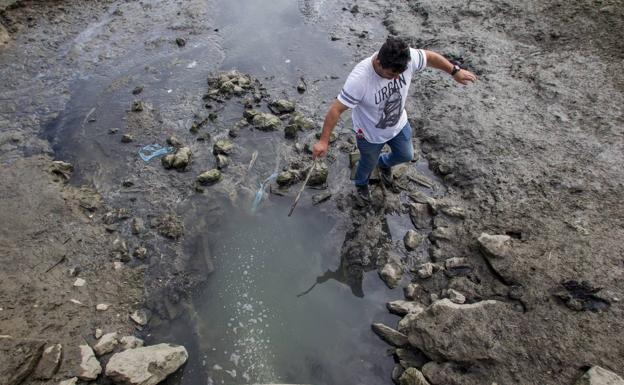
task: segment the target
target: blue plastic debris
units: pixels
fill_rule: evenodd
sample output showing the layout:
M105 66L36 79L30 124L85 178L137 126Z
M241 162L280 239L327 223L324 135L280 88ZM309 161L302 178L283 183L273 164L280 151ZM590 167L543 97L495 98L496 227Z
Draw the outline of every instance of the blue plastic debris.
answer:
M148 162L152 159L156 157L164 155L169 153L174 152L174 148L168 146L164 147L159 144L153 144L145 146L138 151L139 155L143 161Z
M252 212L256 212L264 196L265 192L265 188L268 183L273 179L277 177L277 172L276 172L272 174L266 179L261 183L259 183L259 188L256 193L252 205L251 210Z

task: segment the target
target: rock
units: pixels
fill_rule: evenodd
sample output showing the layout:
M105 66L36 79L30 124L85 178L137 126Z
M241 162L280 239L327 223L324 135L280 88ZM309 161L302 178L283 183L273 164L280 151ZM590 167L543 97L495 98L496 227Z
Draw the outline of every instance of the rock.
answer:
M389 344L398 347L403 347L408 345L408 339L406 335L381 323L373 323L372 326L373 331L382 339Z
M173 214L167 214L163 216L158 218L152 221L152 226L158 229L159 234L171 239L179 239L183 235L184 231L184 226L181 220L177 215Z
M311 130L315 128L315 125L313 120L306 117L299 113L294 113L289 123L290 125L294 125L298 130L304 131Z
M209 185L213 184L217 182L221 179L221 173L220 171L216 169L211 169L213 170L206 171L201 174L197 177L197 182L203 185Z
M404 295L406 299L411 300L417 300L421 298L426 293L423 287L420 285L416 283L410 283L409 285L404 288Z
M430 208L428 204L417 203L413 203L408 205L410 218L415 228L420 230L427 229L431 227L431 213Z
M440 209L442 213L448 216L453 217L464 219L465 217L465 211L463 208L459 207L444 207Z
M425 279L429 278L433 276L435 264L429 262L424 264L423 264L418 268L417 273L420 278Z
M396 261L392 261L387 263L379 273L380 276L389 288L395 288L398 284L402 277L403 271L400 265Z
M234 148L234 145L230 140L226 139L219 139L213 146L213 154L216 155L220 154L225 155L227 155L231 154Z
M140 347L143 347L144 343L144 341L136 337L132 336L125 336L121 338L120 342L120 346L122 350L133 349Z
M388 302L386 305L389 311L394 314L401 316L403 316L409 313L419 313L425 310L422 305L414 301L396 300L397 301Z
M452 235L450 229L447 227L437 227L436 229L432 231L429 235L429 239L433 242L439 242L445 240L450 240L452 239Z
M281 124L281 120L276 116L272 114L268 113L258 113L253 117L252 124L258 129L265 131L269 131L276 130Z
M22 383L34 370L44 350L45 342L37 340L16 339L9 336L0 338L0 375L0 383L4 384L15 385Z
M293 112L295 109L295 104L292 102L284 99L280 99L272 102L269 104L269 108L275 113L279 114L283 114Z
M403 368L407 369L411 367L414 368L419 368L423 366L429 359L421 352L415 352L409 349L397 348L394 354L399 363Z
M158 384L184 364L188 358L188 353L184 347L170 344L160 344L152 346L130 349L113 355L108 362L106 369L106 376L117 383L131 384L136 385L153 385Z
M182 147L176 151L172 164L172 167L176 169L183 169L187 167L190 161L191 155L192 157L192 152L189 147Z
M399 332L407 335L410 331L411 325L415 321L417 317L420 313L408 313L399 321L398 326L398 330Z
M224 169L225 168L229 165L230 162L229 157L228 157L224 155L220 154L216 156L217 169L220 170Z
M253 121L253 120L257 114L258 115L262 113L261 112L253 109L248 109L243 112L243 117L249 121Z
M413 230L408 230L405 235L404 238L404 242L406 249L411 251L417 249L420 245L423 239L423 236L417 232Z
M8 32L2 24L0 24L0 47L8 44L10 40L10 36Z
M77 278L74 283L73 286L76 287L83 287L86 283L86 281L85 280L81 278Z
M144 103L141 101L134 101L131 108L131 111L136 112L140 112L144 110Z
M134 95L138 95L139 94L144 90L144 86L140 85L138 86L137 86L132 90L132 94Z
M74 169L72 164L66 162L60 161L53 161L48 168L48 171L53 174L58 175L62 177L66 180L69 180Z
M78 379L77 377L72 377L72 378L65 380L59 382L58 385L74 385L77 383Z
M408 335L410 344L419 349L432 360L441 361L470 362L481 361L498 361L509 359L508 351L516 346L501 346L500 335L516 335L515 325L509 320L517 319L518 315L509 304L499 301L489 300L467 305L456 304L447 299L443 299L435 302L424 311L410 320Z
M297 175L292 171L291 170L287 170L282 172L278 174L276 181L278 185L284 187L289 186L295 183L297 179Z
M119 270L123 268L123 263L119 261L115 261L114 260L113 265L114 270Z
M166 141L168 145L178 148L184 147L181 141L177 138L174 136L170 136Z
M97 339L101 338L102 334L103 336L103 332L100 328L96 328L95 332L94 333L94 337Z
M97 379L98 375L102 372L102 368L93 351L89 345L80 345L81 358L81 362L79 366L79 373L77 376L79 379L88 381Z
M186 40L184 38L178 37L175 40L176 44L180 47L184 47L186 44Z
M448 297L452 302L457 304L461 304L465 303L466 299L464 295L453 289L448 289L447 292Z
M447 270L460 269L472 269L472 265L468 259L469 258L461 257L452 257L454 258L450 258L445 261L445 267Z
M574 385L624 385L624 381L621 377L614 373L599 366L593 366L576 381Z
M93 348L94 351L97 356L101 356L108 353L112 352L119 343L119 336L117 332L110 333L104 334Z
M109 134L116 134L119 130L119 128L115 127L109 129Z
M96 310L99 311L107 311L110 306L110 305L102 303L96 305Z
M138 324L142 326L145 326L148 322L151 315L149 311L144 309L138 309L133 312L130 316L131 319Z
M132 219L131 224L131 230L132 234L136 235L141 234L145 232L145 228L144 221L140 218L136 218L136 217Z
M296 139L297 137L298 132L298 128L296 125L290 124L284 128L284 137L287 139Z
M317 205L331 198L332 194L329 192L322 192L324 193L317 194L313 196L312 197L312 201L314 205Z
M300 94L304 93L307 89L307 88L304 82L302 81L300 81L297 86L297 90Z
M309 186L320 186L325 185L327 180L328 174L328 169L327 165L323 162L319 162L316 166L311 173L309 180L307 184Z
M510 256L511 246L511 237L507 235L491 235L483 233L479 236L478 241L480 248L483 253L488 259L493 258L506 258Z
M431 385L427 381L422 373L418 369L414 368L408 368L401 376L399 380L399 385Z
M395 384L399 384L399 379L400 377L403 373L405 369L400 365L399 364L395 364L391 375L392 379Z
M129 134L124 134L121 139L121 142L124 143L128 143L133 142L134 138L133 135Z

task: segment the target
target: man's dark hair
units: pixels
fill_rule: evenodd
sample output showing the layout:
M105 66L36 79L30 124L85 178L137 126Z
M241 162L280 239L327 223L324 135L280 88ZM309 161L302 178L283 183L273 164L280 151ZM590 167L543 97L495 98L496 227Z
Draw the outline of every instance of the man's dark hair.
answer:
M410 59L410 54L409 47L406 42L398 38L390 36L382 46L379 51L377 56L380 61L381 66L385 69L390 69L395 72L402 72L405 70Z

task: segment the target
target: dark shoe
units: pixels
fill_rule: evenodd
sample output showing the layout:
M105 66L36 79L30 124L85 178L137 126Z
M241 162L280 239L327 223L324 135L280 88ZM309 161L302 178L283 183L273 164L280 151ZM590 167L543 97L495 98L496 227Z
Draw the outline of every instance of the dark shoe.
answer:
M356 196L359 201L360 205L364 206L368 205L372 203L372 198L368 185L357 186L356 184L356 192L357 192Z
M385 187L389 189L390 191L394 193L398 193L400 192L398 187L394 182L394 180L391 168L387 168L379 167L378 166L381 180Z

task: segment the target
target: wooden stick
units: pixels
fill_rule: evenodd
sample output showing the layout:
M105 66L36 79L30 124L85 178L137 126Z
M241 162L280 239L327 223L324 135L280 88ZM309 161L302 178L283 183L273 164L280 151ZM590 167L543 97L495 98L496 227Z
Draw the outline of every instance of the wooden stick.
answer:
M294 210L301 196L301 195L305 188L313 171L317 164L317 160L315 159L313 164L308 173L303 184L294 201L288 214L288 217L290 217Z

